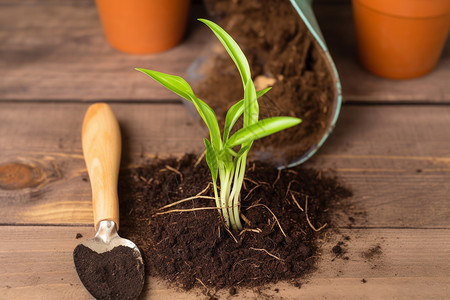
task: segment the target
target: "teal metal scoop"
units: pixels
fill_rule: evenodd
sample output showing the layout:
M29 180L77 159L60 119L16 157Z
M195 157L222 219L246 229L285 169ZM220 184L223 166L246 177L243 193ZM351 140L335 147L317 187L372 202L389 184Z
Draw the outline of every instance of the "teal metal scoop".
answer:
M317 48L324 59L325 67L332 79L333 91L333 97L332 102L328 107L329 112L325 124L325 129L321 131L321 136L317 138L315 142L307 145L306 150L301 153L296 154L294 158L281 163L277 158L273 157L272 160L276 161L280 164L279 169L296 166L303 163L313 156L324 143L334 128L339 115L342 102L341 84L337 70L329 52L323 36L320 29L312 8L312 0L290 0L290 2L312 36L316 43ZM214 46L209 46L205 55L200 55L188 69L187 74L189 81L194 82L199 82L203 79L205 71L209 68L208 63L216 54L214 50ZM184 101L187 108L194 117L198 118L196 111L192 104L188 101ZM271 156L270 152L265 153L258 153L257 157L260 159L266 159L270 160ZM288 154L283 154L284 158Z
M292 167L300 164L304 162L314 155L316 152L323 144L334 128L339 115L342 103L342 89L338 73L336 67L330 54L313 11L312 6L313 0L289 0L305 24L323 52L328 64L328 68L333 80L334 90L334 96L331 117L327 126L327 130L317 144L313 144L304 154L294 161L290 163L287 167Z

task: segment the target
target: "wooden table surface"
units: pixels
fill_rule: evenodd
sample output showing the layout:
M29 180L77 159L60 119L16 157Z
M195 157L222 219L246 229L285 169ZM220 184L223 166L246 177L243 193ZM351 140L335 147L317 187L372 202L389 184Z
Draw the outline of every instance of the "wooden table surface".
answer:
M83 116L89 104L98 101L109 101L118 118L124 135L124 153L123 168L135 166L157 154L180 154L193 151L201 152L204 131L175 96L133 69L136 67L152 68L183 75L212 36L206 28L194 21L199 11L193 10L188 35L182 44L168 51L152 55L128 55L115 51L105 42L93 0L0 0L0 299L91 299L77 277L72 260L72 250L80 242L75 237L78 232L85 237L93 236L90 188L82 155L80 135ZM395 81L378 78L362 70L355 61L353 29L350 6L343 1L321 1L316 6L316 13L342 78L344 103L336 129L319 152L305 166L332 171L355 193L351 200L356 210L365 211L365 217L357 218L351 228L344 218L337 225L341 232L351 238L347 245L349 260L334 259L330 249L342 237L330 234L323 244L318 269L299 290L286 283L277 284L278 294L273 288L262 291L263 295L279 299L450 299L450 48L448 42L437 68L429 75L415 80ZM187 293L176 290L153 278L149 278L142 299L192 299L206 297L198 290ZM263 296L255 290L239 291L239 297L259 299ZM376 245L381 247L381 253L368 260L363 254ZM226 291L217 295L230 298Z

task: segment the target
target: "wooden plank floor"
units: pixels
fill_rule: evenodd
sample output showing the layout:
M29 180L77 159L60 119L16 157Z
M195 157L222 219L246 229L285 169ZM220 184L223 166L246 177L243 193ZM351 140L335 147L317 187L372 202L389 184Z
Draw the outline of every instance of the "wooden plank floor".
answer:
M189 33L185 41L174 49L160 54L137 56L118 53L105 43L92 0L0 0L0 212L0 299L91 299L79 280L73 267L72 250L79 242L75 235L93 236L90 189L81 149L81 124L85 110L92 101L109 100L119 120L124 140L122 168L134 167L157 155L179 155L186 152L202 152L204 129L199 126L178 99L132 69L137 66L154 66L167 72L183 74L209 40L208 32L193 21L203 10L193 10ZM365 212L350 222L347 215L336 212L336 232L331 232L323 239L318 269L299 289L286 282L260 289L239 290L239 299L450 299L450 84L450 47L446 47L437 70L425 77L406 81L392 81L378 78L363 71L354 60L351 9L346 1L323 1L317 2L316 12L341 75L346 103L343 107L336 129L319 152L304 165L336 174L354 193L351 202L356 212ZM208 299L200 288L186 294L154 278L148 278L141 299ZM345 246L349 260L336 259L330 249L344 236L350 237ZM217 296L222 299L235 298L222 291ZM366 253L377 247L382 250L369 257Z
M201 52L205 43L211 40L211 36L205 27L194 21L195 17L204 16L203 10L193 10L187 37L182 44L168 51L155 55L129 55L117 52L107 44L103 35L93 1L89 0L0 0L0 69L9 75L0 79L0 98L6 100L106 100L110 101L133 100L146 101L150 100L173 99L173 94L134 70L135 67L152 68L159 69L172 74L183 74ZM395 82L379 78L364 71L355 61L354 39L351 7L344 4L350 1L317 1L316 13L328 45L337 65L342 82L345 101L425 102L450 102L450 42L444 50L438 67L431 73L423 78ZM33 15L33 18L23 17Z

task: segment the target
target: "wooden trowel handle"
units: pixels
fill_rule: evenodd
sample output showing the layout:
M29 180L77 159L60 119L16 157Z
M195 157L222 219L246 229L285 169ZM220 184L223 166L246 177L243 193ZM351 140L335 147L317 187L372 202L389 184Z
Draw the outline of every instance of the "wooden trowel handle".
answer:
M119 211L117 185L120 164L121 150L121 137L118 122L113 112L108 104L104 103L97 103L90 106L87 111L84 120L82 130L82 146L85 160L91 184L92 192L94 222L96 230L100 221L105 220L113 220L119 228Z

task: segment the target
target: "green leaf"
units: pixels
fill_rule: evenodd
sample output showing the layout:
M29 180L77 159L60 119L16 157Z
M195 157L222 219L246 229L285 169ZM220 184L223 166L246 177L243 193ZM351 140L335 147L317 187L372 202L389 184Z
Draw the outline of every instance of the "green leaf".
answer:
M268 88L262 90L256 91L257 97L258 98L262 97L264 95L269 91L273 88L272 87L268 87Z
M252 80L250 79L247 83L244 90L244 121L243 126L244 128L257 122L258 121L259 113L259 106L257 101L257 97L255 87Z
M215 114L213 110L204 102L196 97L194 97L193 100L194 105L203 120L209 129L211 140L212 145L217 149L222 149L222 142L218 122Z
M182 78L178 76L163 73L151 70L144 69L140 68L135 69L149 76L167 88L181 97L189 101L193 102L193 98L195 98L195 94L189 84Z
M206 161L209 168L211 172L212 178L214 185L217 181L218 171L218 166L217 157L215 149L211 146L210 142L205 138L204 137L204 141L206 149Z
M246 143L251 142L255 140L272 134L282 130L299 124L302 120L297 118L289 117L275 117L262 120L247 127L243 128L239 130L230 137L225 146L231 148Z
M234 157L236 157L238 155L233 149L229 148L223 148L225 149L224 153L226 153Z
M223 139L223 143L225 143L228 139L231 130L237 121L244 111L244 99L243 99L231 106L229 109L226 116L224 128ZM268 92L271 88L272 87L270 87L263 90L258 91L257 90L256 95L258 99Z
M229 136L231 130L234 125L242 114L244 110L244 102L245 101L241 100L240 101L236 103L228 109L225 121L223 136L223 142L225 143Z
M216 149L220 149L222 145L220 131L215 113L205 102L196 97L192 89L188 83L181 77L150 70L137 68L136 70L140 71L149 76L167 88L183 98L193 103L197 110L199 114L205 123L209 130L211 138L212 143Z
M240 73L244 88L247 82L251 77L250 68L247 60L244 54L238 45L230 35L224 30L219 26L213 22L205 19L197 19L207 25L213 32L225 48L228 53L236 65Z
M252 145L252 142L249 143L247 143L244 147L243 145L237 154L237 158L240 158L243 154L244 156L244 153L248 152Z

